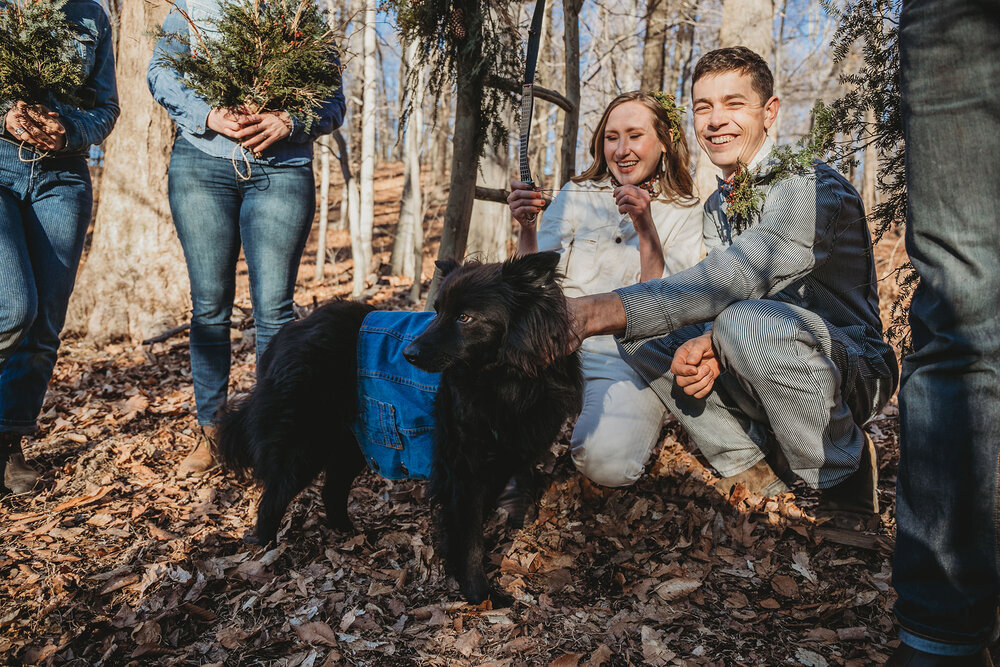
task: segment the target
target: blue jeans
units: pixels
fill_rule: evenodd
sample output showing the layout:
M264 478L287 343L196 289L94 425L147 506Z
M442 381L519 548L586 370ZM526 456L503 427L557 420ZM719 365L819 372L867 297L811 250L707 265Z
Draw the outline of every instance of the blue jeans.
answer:
M230 322L234 299L236 267L242 241L249 276L256 333L257 360L281 325L293 320L293 293L300 260L310 228L315 208L314 180L311 165L275 167L254 162L250 180L239 180L230 159L211 157L179 137L173 147L169 172L169 198L172 215L185 256L191 285L192 309L190 348L193 379L199 425L209 425L226 400L230 365Z
M24 162L19 159L17 145L0 140L0 432L30 433L36 429L36 420L56 361L59 339L92 211L92 193L90 177L84 157L48 158L35 162Z
M998 524L1000 517L1000 342L996 314L1000 286L1000 227L997 223L1000 193L995 165L1000 146L1000 1L906 0L901 17L901 75L909 204L905 246L922 280L910 307L914 352L904 360L901 395L901 451L896 500L897 537L892 581L899 595L895 609L903 642L926 652L944 655L972 654L989 644L1000 587Z

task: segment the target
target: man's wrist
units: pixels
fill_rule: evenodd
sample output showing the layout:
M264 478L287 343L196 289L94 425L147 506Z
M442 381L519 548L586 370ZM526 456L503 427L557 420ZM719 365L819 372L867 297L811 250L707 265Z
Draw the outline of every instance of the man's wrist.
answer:
M609 334L621 335L625 331L626 323L626 315L623 303L615 292L605 293L585 296L580 298L581 311L584 337Z

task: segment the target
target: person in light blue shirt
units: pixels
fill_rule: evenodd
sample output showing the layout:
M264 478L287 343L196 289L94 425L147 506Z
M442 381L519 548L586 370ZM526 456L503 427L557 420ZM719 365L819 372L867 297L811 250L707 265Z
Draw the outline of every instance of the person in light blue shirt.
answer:
M119 114L111 29L106 12L94 0L69 0L62 9L75 32L75 46L84 66L84 82L75 92L76 104L60 103L53 99L42 105L27 105L24 100L0 99L0 115L3 119L0 140L0 344L0 491L27 492L35 486L39 473L26 463L21 447L22 436L37 429L36 422L56 360L61 331L91 217L93 198L87 159L90 145L99 144L111 133Z
M184 46L170 35L185 34L190 28L184 11L203 33L218 14L218 0L177 0L162 26L166 35L157 44L147 72L148 88L176 124L177 131L170 162L168 182L170 208L186 260L191 287L192 308L190 351L200 437L194 449L177 469L180 476L199 475L216 465L211 453L216 413L226 402L230 364L230 320L235 294L235 275L241 244L248 268L255 325L257 360L280 327L293 319L292 300L297 270L316 208L312 163L313 140L341 125L346 103L340 90L316 110L317 117L307 127L302 118L286 111L251 114L212 106L185 84L181 76L162 59L164 54ZM335 58L328 66L340 67Z

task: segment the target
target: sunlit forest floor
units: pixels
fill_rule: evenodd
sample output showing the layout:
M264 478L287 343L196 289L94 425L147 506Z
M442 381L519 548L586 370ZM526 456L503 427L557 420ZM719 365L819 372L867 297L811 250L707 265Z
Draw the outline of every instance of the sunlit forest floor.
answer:
M0 499L0 653L8 664L103 665L142 664L427 665L866 665L882 663L896 644L891 615L890 559L894 532L894 487L898 450L895 400L867 428L878 446L883 526L870 534L837 531L812 520L815 494L802 487L775 500L738 491L726 500L676 422L667 423L644 478L631 489L600 489L582 481L568 458L566 432L540 466L547 481L534 519L521 530L508 529L499 513L488 524L491 574L517 600L511 608L493 609L462 605L454 581L443 573L423 483L386 481L367 472L351 492L350 512L359 532L351 538L327 530L317 488L304 492L286 515L277 549L248 548L240 539L252 522L257 490L219 471L194 481L175 479L174 469L196 440L186 335L182 334L150 347L119 343L96 350L80 341L66 340L41 419L41 432L26 441L26 454L46 471L40 493ZM305 307L350 294L351 266L348 233L333 230L325 280L314 282L315 232L302 264L295 301ZM402 165L386 164L378 171L375 253L387 264L402 185ZM252 331L235 329L232 392L247 391L253 384ZM409 308L410 280L380 275L368 299L382 308ZM425 289L437 250L445 197L439 191L430 201L426 216ZM895 238L886 238L877 249L880 276L906 259ZM243 266L237 320L250 312ZM882 284L887 298L895 291L890 279Z

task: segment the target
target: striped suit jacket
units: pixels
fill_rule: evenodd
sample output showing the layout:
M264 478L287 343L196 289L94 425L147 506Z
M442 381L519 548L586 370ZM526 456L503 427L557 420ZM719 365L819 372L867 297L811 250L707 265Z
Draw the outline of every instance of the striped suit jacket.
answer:
M796 305L818 314L834 326L831 337L848 336L881 377L894 375L885 360L893 352L883 339L871 239L860 195L842 175L827 165L817 162L810 168L779 179L770 177L775 161L764 158L755 169L764 201L757 215L737 234L727 216L727 207L718 189L705 203L704 241L709 254L696 266L664 278L617 289L626 311L627 331L617 339L625 352L635 355L645 343L686 326L709 323L730 304L749 299L773 299ZM761 152L766 155L769 143Z

